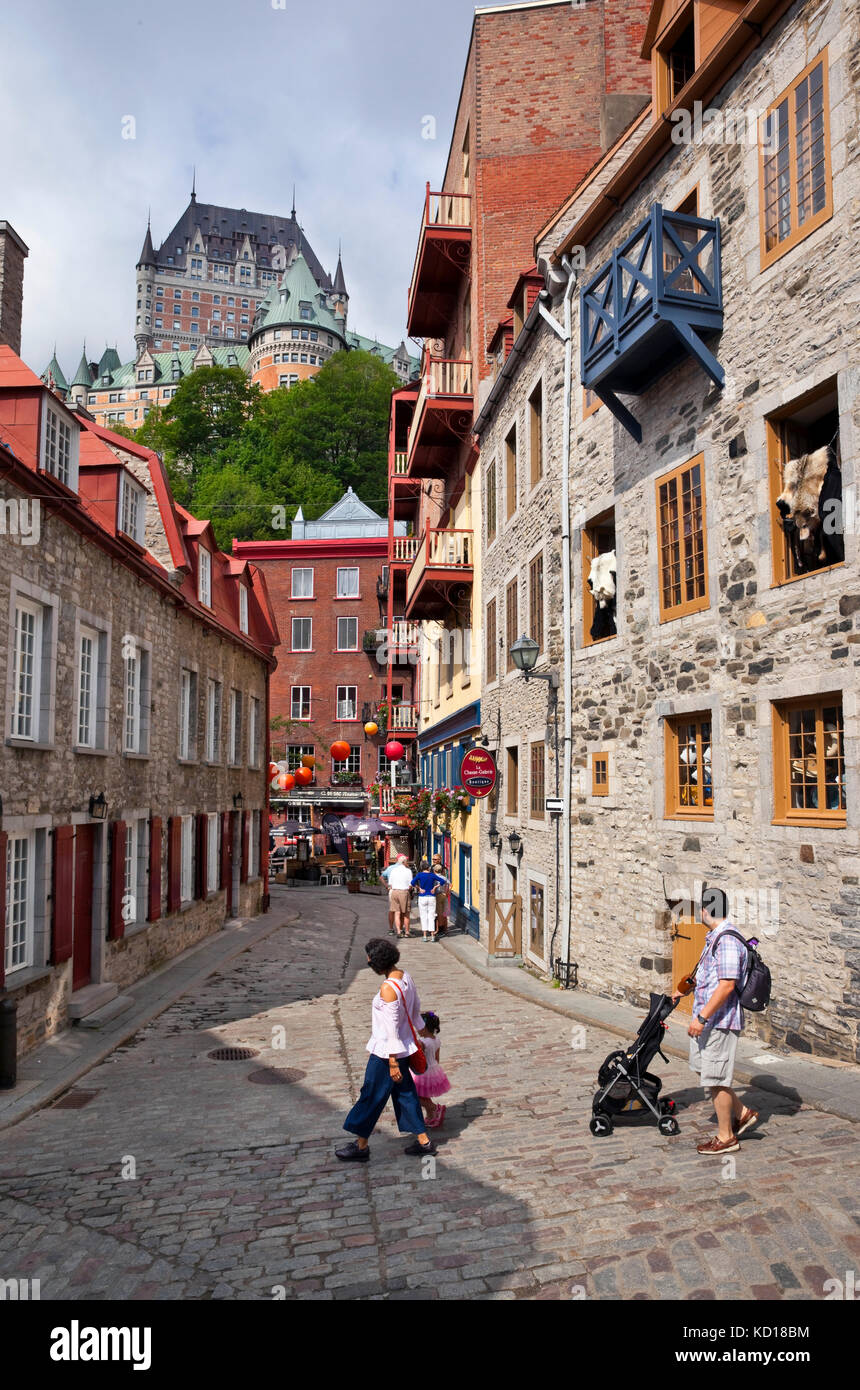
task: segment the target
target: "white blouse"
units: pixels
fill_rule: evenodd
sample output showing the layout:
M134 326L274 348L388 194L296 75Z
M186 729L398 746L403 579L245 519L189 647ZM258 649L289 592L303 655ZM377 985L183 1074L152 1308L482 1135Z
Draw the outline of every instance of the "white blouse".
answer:
M402 1057L410 1055L417 1050L406 1014L407 1010L417 1034L424 1024L420 1011L420 1004L415 984L408 972L403 971L402 978L390 981L398 997L392 1002L383 1001L380 988L372 1003L372 1032L366 1051L386 1059L392 1055Z

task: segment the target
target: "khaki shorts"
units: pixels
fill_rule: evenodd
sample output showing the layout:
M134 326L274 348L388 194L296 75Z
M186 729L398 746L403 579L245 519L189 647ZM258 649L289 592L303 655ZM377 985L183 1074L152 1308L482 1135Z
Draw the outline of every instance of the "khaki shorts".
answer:
M690 1038L689 1063L694 1072L700 1075L702 1086L706 1088L717 1087L728 1087L732 1086L734 1065L739 1033L735 1031L708 1027L698 1038Z
M389 891L389 907L391 911L405 915L408 915L410 911L410 894L408 889L393 890L393 889Z

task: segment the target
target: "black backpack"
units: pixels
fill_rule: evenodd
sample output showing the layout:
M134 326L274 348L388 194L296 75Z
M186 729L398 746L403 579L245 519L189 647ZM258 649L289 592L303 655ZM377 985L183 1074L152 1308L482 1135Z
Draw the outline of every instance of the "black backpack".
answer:
M770 1001L772 984L770 971L750 942L739 933L731 929L719 934L732 936L739 940L748 952L748 969L744 984L735 986L742 1008L750 1012L760 1012L767 1008ZM715 952L718 942L715 942L711 952Z

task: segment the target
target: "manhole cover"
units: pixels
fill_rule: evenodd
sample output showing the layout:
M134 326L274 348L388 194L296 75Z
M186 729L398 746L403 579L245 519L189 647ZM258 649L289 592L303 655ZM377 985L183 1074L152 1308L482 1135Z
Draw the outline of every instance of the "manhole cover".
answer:
M211 1059L217 1061L246 1061L259 1055L258 1050L250 1047L223 1047L212 1051L207 1055Z
M92 1101L99 1093L97 1090L72 1090L68 1092L53 1104L52 1109L78 1109L82 1108Z
M261 1069L248 1074L247 1080L253 1083L263 1085L293 1084L305 1078L306 1073L296 1069L287 1069L275 1070Z

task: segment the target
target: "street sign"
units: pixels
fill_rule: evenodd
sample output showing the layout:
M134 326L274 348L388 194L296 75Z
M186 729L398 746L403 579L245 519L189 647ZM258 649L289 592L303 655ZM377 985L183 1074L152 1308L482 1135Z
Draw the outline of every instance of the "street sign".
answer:
M563 810L563 802L561 798L547 797L545 804L546 812L552 814L561 814Z
M496 784L497 776L496 764L492 755L483 749L471 749L463 756L460 774L460 785L473 797L484 798L492 792Z

